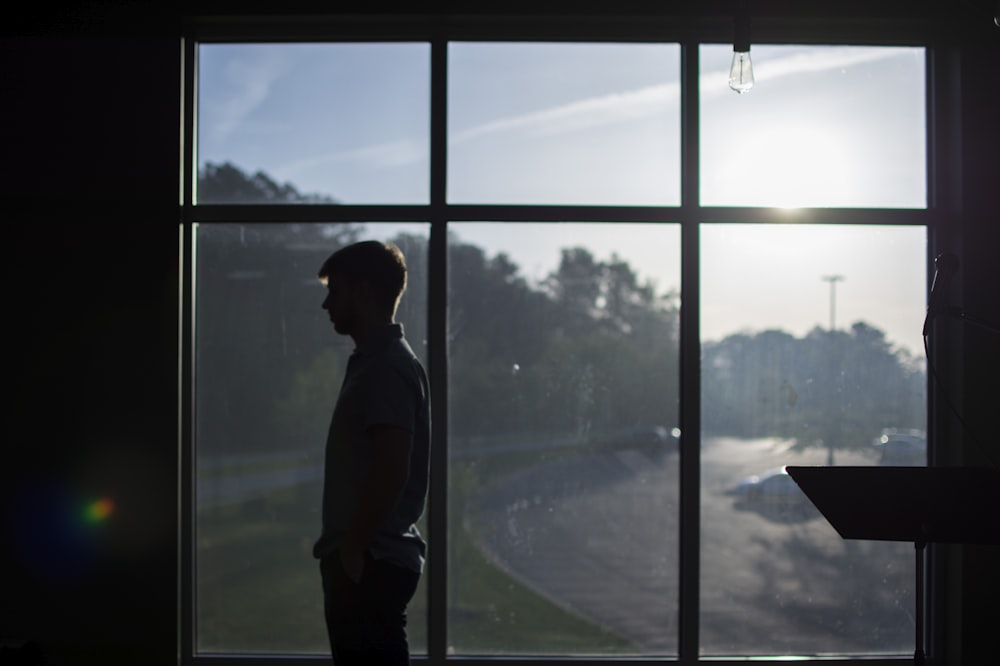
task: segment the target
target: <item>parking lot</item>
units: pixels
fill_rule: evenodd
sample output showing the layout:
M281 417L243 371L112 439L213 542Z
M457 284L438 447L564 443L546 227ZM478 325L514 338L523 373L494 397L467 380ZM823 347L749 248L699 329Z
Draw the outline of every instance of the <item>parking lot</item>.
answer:
M816 511L775 511L773 506L756 506L730 494L742 478L788 464L826 464L826 450L794 453L781 441L713 438L702 446L700 643L704 654L912 653L913 640L912 547L907 544L844 541ZM559 459L519 472L479 496L476 533L482 548L498 566L559 605L629 639L640 654L677 654L678 592L678 456L652 456L640 450L622 449ZM837 464L873 464L869 456L837 452Z

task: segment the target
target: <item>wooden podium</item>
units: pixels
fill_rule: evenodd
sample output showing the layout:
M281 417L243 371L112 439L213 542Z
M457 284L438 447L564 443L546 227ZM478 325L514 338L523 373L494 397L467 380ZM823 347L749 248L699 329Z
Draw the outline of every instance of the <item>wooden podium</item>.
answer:
M927 543L1000 544L1000 469L980 467L831 467L787 466L788 473L843 539L914 542L916 557L916 642L914 660L916 664L924 664L923 607L923 587L924 551Z

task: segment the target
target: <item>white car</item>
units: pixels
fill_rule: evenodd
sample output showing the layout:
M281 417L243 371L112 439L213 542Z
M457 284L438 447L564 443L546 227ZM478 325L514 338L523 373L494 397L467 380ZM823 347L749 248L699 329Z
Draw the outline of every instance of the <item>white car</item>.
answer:
M879 454L879 464L886 466L925 466L927 462L927 448L925 431L897 429L884 429L881 436L875 440L874 444Z
M759 475L753 475L745 478L738 483L732 494L748 503L756 503L776 505L799 504L807 499L799 487L787 472L786 468L783 466Z

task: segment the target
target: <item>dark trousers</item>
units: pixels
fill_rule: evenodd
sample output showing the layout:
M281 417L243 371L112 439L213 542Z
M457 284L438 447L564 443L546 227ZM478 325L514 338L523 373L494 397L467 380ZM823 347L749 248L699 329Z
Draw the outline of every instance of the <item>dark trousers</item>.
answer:
M338 552L320 560L324 599L325 618L335 666L406 666L410 664L406 630L406 608L415 592L421 574L384 561L376 560L367 554L363 575L360 583L355 583L344 573Z

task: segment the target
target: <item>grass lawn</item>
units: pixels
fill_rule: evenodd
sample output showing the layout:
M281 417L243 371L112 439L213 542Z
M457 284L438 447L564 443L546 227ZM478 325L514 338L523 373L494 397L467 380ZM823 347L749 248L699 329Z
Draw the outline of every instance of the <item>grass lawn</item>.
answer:
M202 653L312 654L329 652L323 618L318 564L311 556L311 546L319 531L320 484L316 483L277 491L262 499L199 512L196 542L196 649ZM448 650L457 654L619 654L631 650L628 642L559 607L519 583L491 564L462 526L461 518L453 508L449 559ZM410 608L409 632L413 654L426 653L426 592L423 581ZM451 498L453 507L460 507L465 498L461 482Z

